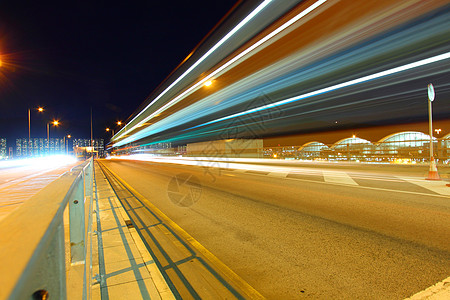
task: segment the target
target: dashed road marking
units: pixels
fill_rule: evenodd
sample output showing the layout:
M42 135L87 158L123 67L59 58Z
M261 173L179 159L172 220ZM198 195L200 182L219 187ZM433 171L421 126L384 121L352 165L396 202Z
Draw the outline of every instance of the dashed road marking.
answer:
M445 181L431 181L423 179L424 180L407 178L401 178L404 180L414 184L422 187L439 194L442 195L450 196L450 187L447 187Z
M345 172L333 171L323 171L323 174L325 182L331 182L344 184L353 185L359 185L352 178L352 177Z

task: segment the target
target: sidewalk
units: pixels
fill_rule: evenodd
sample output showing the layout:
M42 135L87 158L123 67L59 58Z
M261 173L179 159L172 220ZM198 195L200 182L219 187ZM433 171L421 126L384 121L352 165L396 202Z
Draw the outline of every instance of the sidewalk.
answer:
M127 215L98 165L95 163L95 173L94 192L98 198L93 208L99 213L94 214L93 228L99 233L94 235L93 248L93 275L99 274L98 279L99 283L94 285L92 291L92 299L175 299L172 293L137 232L133 227Z

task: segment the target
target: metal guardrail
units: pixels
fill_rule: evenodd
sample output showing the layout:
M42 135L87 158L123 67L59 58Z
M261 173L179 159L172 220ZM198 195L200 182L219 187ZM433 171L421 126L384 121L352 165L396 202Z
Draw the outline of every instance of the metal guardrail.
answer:
M93 193L93 158L66 173L43 189L17 209L9 214L0 224L0 299L67 299L67 278L71 280L70 285L79 287L78 292L83 299L90 299L92 272L92 229ZM70 245L66 244L64 217L66 207L69 211ZM66 256L70 252L70 263L66 264ZM75 268L77 272L70 272Z

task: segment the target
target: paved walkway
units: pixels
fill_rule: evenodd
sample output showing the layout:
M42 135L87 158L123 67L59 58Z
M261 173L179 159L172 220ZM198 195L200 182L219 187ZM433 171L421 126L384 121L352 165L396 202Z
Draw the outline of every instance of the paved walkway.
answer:
M99 274L100 283L93 286L92 299L175 299L171 291L135 229L132 226L127 214L121 205L101 170L96 163L95 168L95 180L94 187L98 200L94 207L98 212L97 220L94 219L94 229L98 232L97 239L94 238L93 247L93 274Z

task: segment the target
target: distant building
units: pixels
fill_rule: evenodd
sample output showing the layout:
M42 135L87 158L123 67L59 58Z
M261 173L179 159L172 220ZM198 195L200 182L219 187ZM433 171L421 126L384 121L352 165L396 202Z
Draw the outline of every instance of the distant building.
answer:
M16 158L31 157L60 154L65 154L66 151L64 143L64 139L50 138L50 144L47 139L41 138L32 138L29 140L26 138L22 138L20 139L16 139Z
M104 150L104 139L94 139L91 146L91 144L90 139L73 139L73 149L74 153L79 152L79 148L84 148L93 147L93 152L95 152L99 157L103 157L105 153ZM92 151L87 151L90 152Z
M263 158L263 139L228 139L226 140L220 140L205 142L200 142L187 144L186 150L187 156L211 157L230 158Z
M0 138L0 159L4 159L7 158L8 154L7 151L6 142L6 138Z

